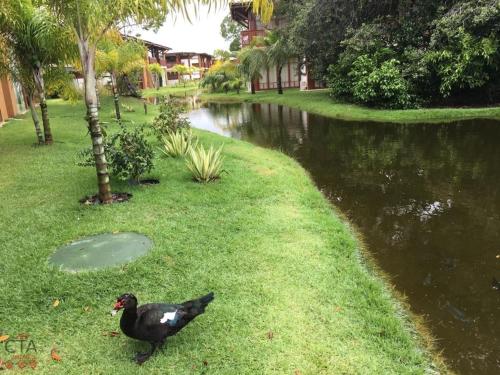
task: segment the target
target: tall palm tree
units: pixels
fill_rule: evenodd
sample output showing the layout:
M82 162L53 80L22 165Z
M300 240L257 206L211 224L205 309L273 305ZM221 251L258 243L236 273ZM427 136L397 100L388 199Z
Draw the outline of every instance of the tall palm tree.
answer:
M195 4L209 4L213 5L226 2L223 0L118 0L98 1L94 0L41 0L48 4L62 22L73 30L78 44L84 80L88 125L92 141L92 148L95 160L100 200L104 203L111 203L112 199L110 181L104 149L102 132L99 122L97 103L95 71L95 59L97 44L110 28L116 27L121 23L132 21L139 25L154 27L159 27L164 21L168 13L177 11L186 14L188 5ZM272 13L273 0L253 0L254 9L263 16L264 21L269 20Z
M7 76L11 77L22 86L24 95L27 99L35 129L38 145L44 145L44 136L40 126L38 115L34 103L34 99L36 91L35 85L31 69L26 69L26 65L21 64L16 61L16 57L7 46L5 41L0 35L0 50L4 51L6 52L0 55L0 77Z
M272 31L267 34L264 39L266 53L268 62L268 66L276 66L277 70L277 84L278 94L283 94L282 81L281 76L283 68L286 65L293 54L291 49L288 44L287 41L283 35L276 31Z
M268 59L265 47L263 47L261 41L256 38L251 44L240 51L238 55L240 73L247 78L251 85L251 94L255 94L256 91L254 82L261 78L261 70L268 67Z
M96 54L96 72L98 76L104 73L109 74L112 92L114 100L116 119L121 121L121 115L117 85L117 77L121 75L128 74L138 68L143 68L145 64L144 57L146 54L146 48L143 44L135 40L128 40L124 41L118 32L113 30L104 38L98 44Z
M20 66L18 70L24 73L30 72L33 78L32 82L22 79L23 83L28 86L33 83L40 102L44 132L45 144L53 144L53 139L50 124L45 93L44 70L51 65L57 65L70 58L72 52L76 52L72 44L72 39L65 29L58 28L56 21L44 7L34 7L31 0L8 0L3 4L8 4L10 11L8 15L5 11L0 13L0 37L13 58L12 63ZM16 68L12 65L12 72ZM31 87L25 88L28 92Z

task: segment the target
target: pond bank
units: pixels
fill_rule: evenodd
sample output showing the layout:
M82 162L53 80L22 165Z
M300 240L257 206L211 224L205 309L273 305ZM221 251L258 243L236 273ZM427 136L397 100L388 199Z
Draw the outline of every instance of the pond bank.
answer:
M0 247L3 299L10 302L0 312L3 334L15 335L26 331L40 349L39 373L135 372L147 374L159 369L172 373L186 373L207 367L212 374L237 374L433 373L436 368L409 318L381 280L360 260L360 245L353 231L337 214L298 163L281 153L201 131L194 131L203 144L224 144L225 167L229 172L217 183L202 186L191 181L182 161L159 158L152 176L161 178L161 184L143 189L113 180L113 190L133 192L133 198L127 203L105 207L83 207L78 204L78 199L95 191L95 170L74 166L74 154L88 145L83 106L50 101L51 124L56 142L51 147L33 148L33 131L29 118L10 123L3 129L0 139L0 164L5 165L0 186L1 202L0 223L17 223L2 230ZM133 291L141 301L179 301L194 297L209 290L215 291L216 299L206 314L169 342L166 349L140 368L131 361L132 354L144 347L122 336L110 337L102 333L118 330L118 320L108 316L116 295ZM140 232L150 237L155 245L150 254L126 266L84 274L74 275L52 270L45 261L57 246L85 235L126 231ZM151 120L154 110L145 118L141 102L128 100L136 112L123 114L124 119L138 124ZM108 132L118 127L111 120L112 101L103 97L102 121L110 122ZM55 342L64 361L58 362L48 359Z
M373 109L353 104L348 104L336 102L328 95L328 90L318 90L302 92L297 89L286 89L283 95L279 95L274 91L260 91L254 95L244 92L238 95L232 92L228 94L218 93L205 93L200 97L204 100L218 102L241 102L277 104L287 106L323 116L351 121L389 122L410 123L446 122L477 118L500 119L500 107L474 108L428 108L409 110L389 110Z

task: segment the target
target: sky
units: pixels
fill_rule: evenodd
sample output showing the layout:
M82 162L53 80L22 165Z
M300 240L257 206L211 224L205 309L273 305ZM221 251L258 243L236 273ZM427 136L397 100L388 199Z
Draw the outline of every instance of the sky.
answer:
M180 15L175 18L173 16L169 16L162 27L156 32L134 28L126 32L132 35L140 34L140 38L172 48L174 52L202 52L212 54L215 49L229 49L229 43L224 40L220 34L220 25L224 17L229 14L229 10L227 6L216 10L212 9L208 12L208 7L204 6L200 6L197 18L190 12L191 23Z

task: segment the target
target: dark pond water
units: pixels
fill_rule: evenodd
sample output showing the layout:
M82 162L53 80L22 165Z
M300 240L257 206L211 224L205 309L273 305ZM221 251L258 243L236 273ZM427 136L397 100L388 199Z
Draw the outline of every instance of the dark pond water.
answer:
M194 126L227 136L245 140L264 147L279 149L297 159L309 172L322 192L356 224L364 237L368 248L380 265L391 277L398 290L406 295L414 312L423 315L451 367L461 374L500 374L500 291L494 289L493 278L500 279L500 121L467 121L448 124L391 124L348 122L330 119L279 106L263 104L209 104L205 107L190 113Z

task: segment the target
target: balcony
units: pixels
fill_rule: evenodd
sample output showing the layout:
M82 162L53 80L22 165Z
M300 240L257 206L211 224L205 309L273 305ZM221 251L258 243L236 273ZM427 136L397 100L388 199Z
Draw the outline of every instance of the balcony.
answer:
M246 31L242 31L240 35L240 39L242 47L248 46L252 41L254 39L257 37L263 37L267 34L265 30L248 30Z

